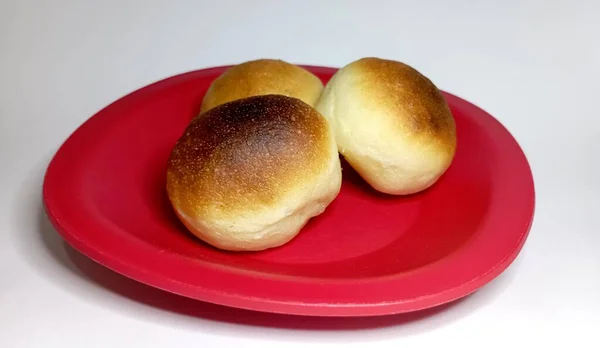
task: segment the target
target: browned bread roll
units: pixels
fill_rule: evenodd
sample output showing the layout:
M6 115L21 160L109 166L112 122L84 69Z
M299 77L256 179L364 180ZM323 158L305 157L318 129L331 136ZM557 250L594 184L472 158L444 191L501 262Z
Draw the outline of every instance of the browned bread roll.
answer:
M259 95L276 94L297 98L312 106L316 103L323 89L323 84L319 78L308 71L298 66L281 60L265 59L260 59L242 63L231 67L216 79L212 83L205 95L201 107L201 113L221 104L238 99Z
M357 172L375 189L388 194L409 194L421 191L435 183L451 164L456 151L456 132L454 118L442 94L430 80L413 68L400 62L375 58L364 58L349 64L338 71L329 82L316 106L317 110L329 120L335 133L339 151Z
M341 186L341 167L333 133L326 119L310 106L298 99L279 95L264 95L240 99L217 106L192 121L176 144L168 161L167 178L167 190L171 203L180 219L193 234L213 246L228 250L260 250L279 246L291 240L311 218L322 213L338 194Z

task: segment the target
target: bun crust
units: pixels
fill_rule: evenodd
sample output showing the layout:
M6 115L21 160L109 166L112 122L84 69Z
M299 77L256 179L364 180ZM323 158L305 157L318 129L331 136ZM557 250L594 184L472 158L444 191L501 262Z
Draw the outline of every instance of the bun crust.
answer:
M233 250L260 250L281 245L292 239L310 218L321 213L339 192L341 184L341 168L332 130L326 119L314 109L298 99L277 95L265 95L241 99L217 106L192 121L176 144L169 159L167 173L167 191L172 204L179 217L192 233L210 244L222 249Z
M323 89L323 84L320 79L308 71L296 65L279 60L265 59L260 59L242 63L231 67L213 82L206 93L201 106L201 113L221 104L238 99L259 95L276 94L297 98L312 106L316 103Z
M375 58L364 58L349 64L338 71L327 85L316 107L319 112L328 118L334 129L340 152L368 183L381 192L392 194L410 194L426 189L438 180L452 162L456 149L456 132L454 119L442 94L430 80L413 68L400 62Z

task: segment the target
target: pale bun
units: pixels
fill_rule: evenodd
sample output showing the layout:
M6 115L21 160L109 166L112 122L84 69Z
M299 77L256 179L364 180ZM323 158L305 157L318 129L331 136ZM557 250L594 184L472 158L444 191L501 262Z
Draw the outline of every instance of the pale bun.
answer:
M455 121L442 94L430 80L408 65L395 61L373 58L363 58L347 65L336 72L326 87L316 107L321 114L327 117L334 129L339 151L354 169L375 189L384 193L401 195L419 192L433 185L450 165L456 151L456 136Z
M169 198L179 218L192 233L209 244L221 249L255 251L280 246L296 236L309 219L322 213L338 194L341 186L341 167L333 133L326 119L310 106L298 99L279 95L265 95L241 99L217 106L192 121L176 144L168 161L167 178L167 190Z
M276 94L297 98L312 106L316 103L324 87L322 81L316 76L304 68L281 60L269 59L259 59L242 63L229 68L212 82L203 99L201 106L201 113L221 104L238 99L259 95Z

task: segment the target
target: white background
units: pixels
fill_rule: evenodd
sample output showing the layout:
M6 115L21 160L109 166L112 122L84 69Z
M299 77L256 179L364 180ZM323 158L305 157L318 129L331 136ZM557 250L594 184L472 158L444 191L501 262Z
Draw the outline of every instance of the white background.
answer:
M600 318L600 103L600 1L593 1L314 1L172 1L0 0L0 347L219 347L238 344L244 347L333 346L388 347L443 346L449 343L472 347L557 343L564 347L599 347ZM65 246L46 220L41 207L41 180L47 163L62 141L88 117L118 97L156 80L185 71L262 57L277 57L296 63L339 66L364 56L377 56L405 61L429 76L438 86L482 106L506 125L524 148L534 171L537 194L536 216L530 237L518 259L504 274L472 296L444 310L387 318L350 320L291 318L242 312L177 298L125 279L93 263Z

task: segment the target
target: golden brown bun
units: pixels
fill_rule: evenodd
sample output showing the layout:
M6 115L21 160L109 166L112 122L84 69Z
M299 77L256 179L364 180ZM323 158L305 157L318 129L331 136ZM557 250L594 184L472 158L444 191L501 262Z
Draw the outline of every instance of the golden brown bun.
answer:
M238 99L259 95L278 94L300 99L311 106L315 105L323 89L323 84L320 79L308 71L296 65L279 60L265 59L260 59L247 62L231 67L221 75L211 84L204 97L201 107L201 113L221 104Z
M218 106L193 120L175 146L168 162L167 177L167 191L172 204L180 219L193 234L215 247L228 250L261 250L281 245L292 239L311 217L321 214L339 192L341 185L341 167L333 133L326 119L310 106L298 99L277 95L265 95L241 99Z
M426 189L438 180L452 162L456 148L456 136L455 123L450 110L441 93L431 81L410 66L394 61L375 58L364 58L349 64L338 71L327 85L316 107L321 114L327 117L334 129L339 151L366 181L377 190L389 194L410 194Z

